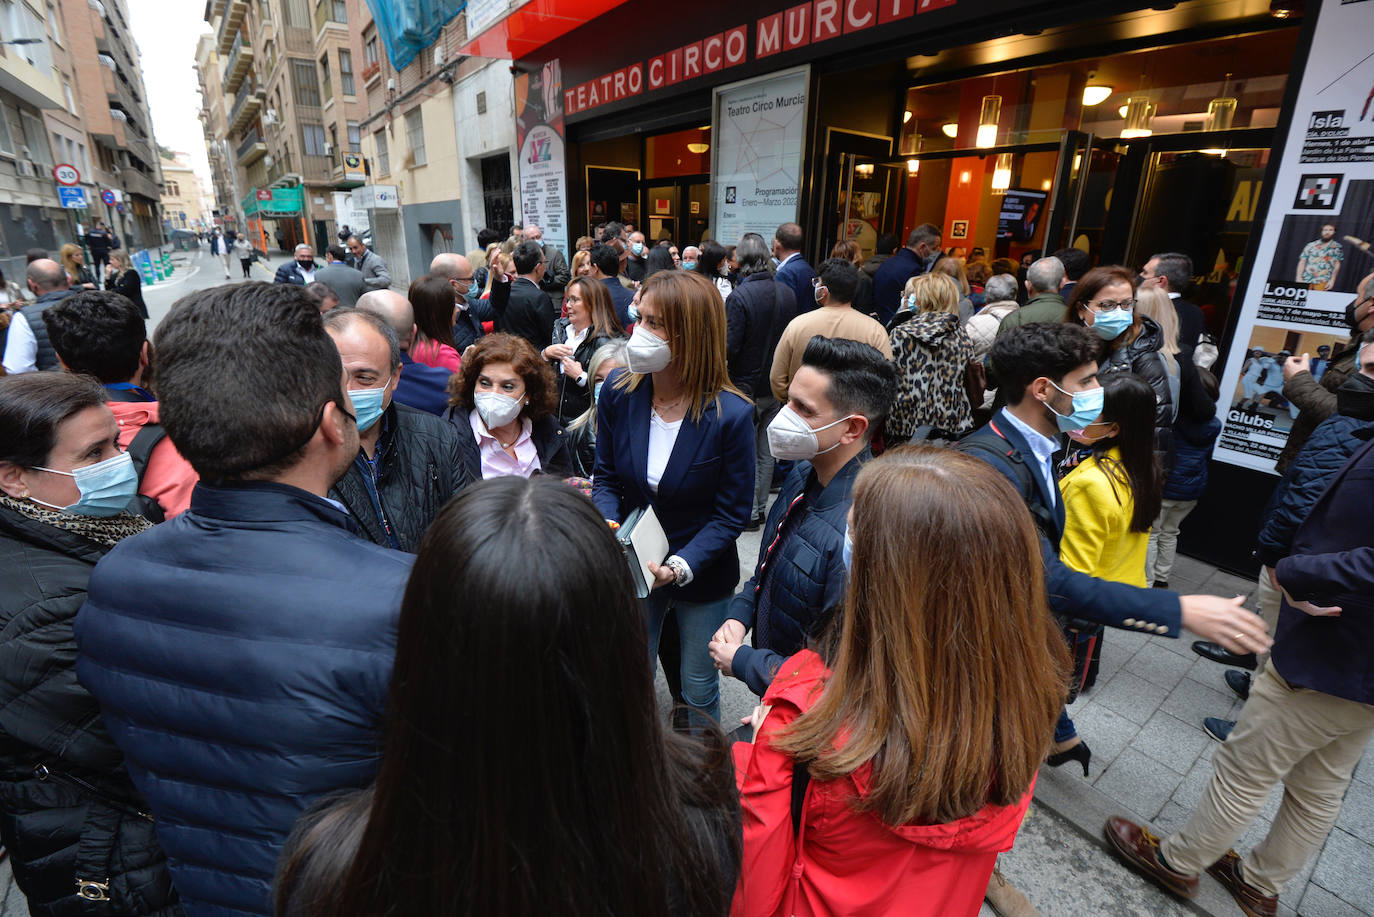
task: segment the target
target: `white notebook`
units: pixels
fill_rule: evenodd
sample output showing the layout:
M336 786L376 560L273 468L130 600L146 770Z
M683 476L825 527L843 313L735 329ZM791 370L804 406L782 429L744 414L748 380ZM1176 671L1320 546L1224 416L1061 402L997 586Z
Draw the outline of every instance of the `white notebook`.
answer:
M660 564L668 557L670 550L668 539L651 505L631 512L615 534L626 553L638 597L644 598L649 595L655 578L649 570L649 563Z

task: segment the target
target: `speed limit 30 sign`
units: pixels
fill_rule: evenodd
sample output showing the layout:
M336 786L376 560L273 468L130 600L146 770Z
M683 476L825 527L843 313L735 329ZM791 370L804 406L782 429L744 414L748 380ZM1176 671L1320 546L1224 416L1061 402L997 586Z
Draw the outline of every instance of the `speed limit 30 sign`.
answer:
M64 163L60 163L53 167L53 174L56 181L60 184L66 186L72 186L77 185L80 181L80 173L74 166Z

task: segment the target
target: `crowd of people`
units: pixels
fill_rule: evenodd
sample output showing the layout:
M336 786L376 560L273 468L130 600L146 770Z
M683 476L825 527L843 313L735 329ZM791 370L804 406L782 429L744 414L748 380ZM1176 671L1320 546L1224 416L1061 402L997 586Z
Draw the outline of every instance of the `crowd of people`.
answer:
M1220 746L1210 787L1185 827L1167 838L1117 816L1103 830L1121 859L1175 896L1191 897L1205 869L1251 914L1276 914L1278 892L1322 843L1374 725L1366 668L1374 587L1368 488L1374 455L1374 274L1346 313L1352 336L1314 379L1305 356L1282 367L1300 415L1260 542L1259 616L1232 598L1169 591L1180 525L1205 492L1218 393L1187 256L1160 252L1139 271L1092 262L1079 250L988 263L984 251L943 250L937 226L881 239L872 258L843 241L813 270L796 223L722 244L652 245L632 226L609 222L562 253L530 225L507 237L484 229L472 254L442 253L403 294L359 236L345 233L319 266L306 245L267 282L229 283L182 297L149 339L145 309L117 285L100 290L77 257L30 261L27 299L11 320L0 387L0 833L33 915L727 914L975 914L985 899L1004 916L1037 913L996 866L1013 847L1041 766L1093 766L1066 706L1094 684L1106 628L1200 639L1197 653L1240 668L1223 677L1248 700L1238 721L1207 720ZM1243 859L1231 849L1280 779L1287 791L1268 837ZM720 723L721 678L739 679L760 701L743 723ZM623 545L652 517L668 547L632 563ZM653 685L660 663L674 706L660 710ZM761 531L759 553L741 564L742 532ZM213 239L227 275L237 240Z

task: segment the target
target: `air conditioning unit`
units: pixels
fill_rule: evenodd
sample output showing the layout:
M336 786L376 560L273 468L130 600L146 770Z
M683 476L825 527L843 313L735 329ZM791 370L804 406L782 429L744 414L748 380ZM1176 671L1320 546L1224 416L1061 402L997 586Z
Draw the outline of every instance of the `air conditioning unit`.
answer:
M262 120L263 124L270 125L278 123L278 116L276 111L272 109L268 109L263 112Z
M394 92L396 89L396 82L394 78L388 78L386 87L388 92Z
M433 60L433 66L437 69L442 67L446 59L446 48L441 44L434 47Z
M15 160L16 175L27 177L36 177L36 168L34 164L27 160Z
M334 152L334 147L332 143L325 142L324 147L326 157L327 156L332 156Z

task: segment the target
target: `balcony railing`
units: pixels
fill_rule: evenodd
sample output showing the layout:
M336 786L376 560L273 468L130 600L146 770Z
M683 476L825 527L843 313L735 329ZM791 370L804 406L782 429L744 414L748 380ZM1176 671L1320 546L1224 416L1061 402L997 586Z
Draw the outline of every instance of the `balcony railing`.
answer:
M326 183L332 182L332 176L333 158L328 156L303 155L302 177L304 181Z
M243 167L249 165L266 155L267 149L264 139L257 130L252 130L236 148L236 162Z
M227 55L232 48L235 36L239 34L239 30L247 11L247 0L227 0L227 4L221 20L217 37L217 52L221 55Z
M238 90L244 78L250 70L253 62L254 56L251 44L244 41L242 31L235 39L228 61L223 72L223 87L225 92L234 92Z
M265 95L265 90L250 88L249 84L245 83L238 93L229 118L229 129L231 133L238 131L251 122L261 108Z

